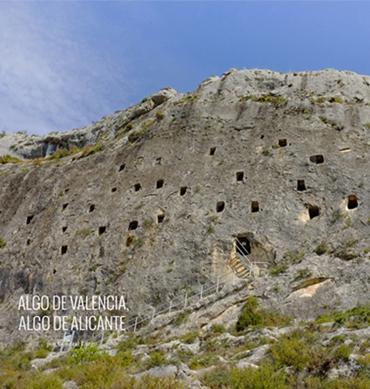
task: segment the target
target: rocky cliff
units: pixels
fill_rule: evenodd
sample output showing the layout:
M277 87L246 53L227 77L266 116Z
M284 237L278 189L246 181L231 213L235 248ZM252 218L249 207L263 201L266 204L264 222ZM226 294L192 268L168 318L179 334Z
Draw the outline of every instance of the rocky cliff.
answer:
M251 281L249 292L257 296L263 307L277 309L283 313L307 319L334 309L346 309L369 303L370 245L369 175L370 123L370 77L332 70L283 74L265 70L230 70L221 76L208 78L192 93L180 94L168 88L148 97L137 105L104 118L86 128L40 137L21 134L4 134L0 140L2 155L0 170L0 262L1 340L5 342L10 332L15 336L16 303L21 294L126 294L134 312L138 312L168 301L187 290L195 290L202 284L233 272L232 278L244 277ZM240 240L255 271L254 277L234 265L239 250L235 240Z

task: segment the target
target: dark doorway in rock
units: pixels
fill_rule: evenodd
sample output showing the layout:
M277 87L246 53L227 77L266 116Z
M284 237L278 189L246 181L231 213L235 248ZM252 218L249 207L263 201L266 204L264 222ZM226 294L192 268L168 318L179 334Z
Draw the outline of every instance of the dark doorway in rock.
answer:
M163 223L165 216L164 214L161 214L157 216L157 220L158 224Z
M306 180L300 179L298 180L297 181L297 191L304 191L306 190L305 181Z
M69 204L67 203L66 203L62 205L62 209L63 211L67 208Z
M259 202L257 201L252 201L251 204L251 212L254 213L259 212Z
M180 189L180 196L184 196L186 194L187 188L186 186L182 187Z
M215 154L216 148L217 147L211 147L210 150L209 154L212 156Z
M27 239L27 243L26 241L27 246L31 244L31 239Z
M105 233L106 231L106 226L100 226L98 230L99 235L101 235Z
M65 255L66 254L68 250L68 246L67 245L63 245L61 248L61 255Z
M260 137L260 139L263 139L264 137L263 133Z
M279 139L278 143L280 147L286 147L287 145L287 139Z
M123 171L125 168L125 164L121 164L119 167L119 172Z
M138 221L134 220L135 221L131 221L129 224L128 230L136 230L138 227Z
M238 171L240 172L236 172L236 178L237 182L243 182L244 180L244 172L242 171Z
M320 214L320 208L318 206L314 205L308 205L308 210L310 219L312 219L319 216Z
M354 194L352 194L348 196L347 207L349 209L354 209L358 207L358 200L356 195Z
M162 188L164 184L164 180L162 179L161 179L157 181L156 184L156 188L158 189Z
M31 215L27 217L26 222L27 225L31 223L33 219L34 215Z
M89 208L89 211L90 213L94 211L95 209L95 205L93 204L91 204Z
M216 205L216 211L219 213L223 211L225 207L225 202L223 201L218 201Z
M244 256L249 255L251 252L251 246L250 242L247 237L242 236L238 236L236 239L235 244L236 242L236 251L238 255Z
M138 183L134 185L134 189L136 193L138 191L141 190L141 185L142 184Z
M321 155L316 155L310 156L310 161L317 164L320 164L324 162L324 158L323 155L319 154Z
M67 226L63 226L62 229L63 234L65 231L66 233L67 227Z
M117 190L116 186L115 188L114 186L111 190L112 193L116 192Z

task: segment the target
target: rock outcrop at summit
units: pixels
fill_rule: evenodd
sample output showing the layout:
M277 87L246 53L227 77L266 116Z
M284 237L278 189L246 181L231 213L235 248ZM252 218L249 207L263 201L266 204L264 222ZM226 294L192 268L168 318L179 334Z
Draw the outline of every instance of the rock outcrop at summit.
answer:
M370 244L369 174L370 124L370 77L330 70L284 74L265 70L231 70L220 76L205 80L193 93L181 94L166 88L137 105L104 118L86 128L40 137L6 135L0 139L4 151L23 160L0 165L0 261L1 341L6 341L8 333L15 332L16 304L21 294L95 294L126 293L134 313L149 309L205 282L230 273L230 258L236 254L235 239L243 240L250 260L259 269L260 275L254 278L251 292L261 299L261 304L300 318L309 318L336 308L346 309L369 302Z

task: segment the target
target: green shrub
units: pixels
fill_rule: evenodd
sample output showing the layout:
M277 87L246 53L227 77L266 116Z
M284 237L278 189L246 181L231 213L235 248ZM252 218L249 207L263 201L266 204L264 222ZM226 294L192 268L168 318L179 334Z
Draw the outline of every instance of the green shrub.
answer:
M1 236L0 238L0 249L4 248L6 246L6 242Z
M286 316L280 314L276 312L260 309L258 307L257 299L253 296L249 296L244 306L243 307L236 324L236 331L239 332L243 331L249 327L275 326L286 325L290 323L290 318Z
M275 364L279 367L292 366L295 370L299 371L304 369L310 359L309 349L303 340L299 339L299 337L292 335L286 335L277 340L271 347L271 354Z
M262 324L262 318L261 314L257 310L258 305L257 300L254 296L249 296L247 300L243 307L236 324L236 330L239 332L251 326L256 326Z
M220 334L225 332L226 330L225 326L221 324L213 324L211 328L211 331L216 334Z
M85 346L77 347L71 350L70 352L69 359L70 363L75 364L80 364L86 362L90 362L95 361L101 357L102 355L96 344L92 343Z
M20 389L22 388L27 389L63 389L63 384L60 378L55 374L47 374L37 373L30 377L25 377L25 379L20 382L16 387Z
M284 371L275 371L272 366L267 364L264 364L258 368L233 369L231 372L231 383L230 388L235 389L287 389L287 386L285 385L286 377Z
M271 267L269 273L270 271L270 275L275 277L282 273L283 273L288 269L288 265L286 263L282 262L282 263L277 264Z
M219 362L219 358L215 354L211 353L203 353L205 354L196 355L191 358L188 364L189 368L195 370L202 368L209 367L209 366L217 364Z
M334 356L336 360L339 360L348 361L349 357L351 353L352 349L349 345L343 344L340 345L334 349Z
M40 339L39 342L37 349L34 352L34 358L46 358L49 353L52 349L52 348L47 342L45 339Z
M190 313L185 311L183 311L178 314L174 320L174 324L177 326L179 326L187 321L188 318Z
M159 121L163 119L164 118L164 114L160 111L157 111L155 115L157 120Z
M21 162L21 160L15 157L11 156L7 154L7 155L0 156L0 164L17 163Z
M364 305L366 306L361 306L345 311L334 312L326 314L320 316L316 319L316 323L334 322L339 325L345 326L351 328L365 328L370 326L370 305Z
M215 368L210 371L205 373L201 378L202 383L208 387L208 388L215 389L219 389L230 388L232 379L231 380L231 375L229 370L225 368L219 369L221 368Z
M154 351L149 354L149 358L145 361L145 367L146 369L153 368L153 367L165 365L167 362L166 358L163 352L161 351Z
M250 101L262 103L267 103L271 104L275 106L279 106L286 105L287 103L287 99L280 95L276 95L268 94L266 95L256 96L254 95L244 96L240 98L240 101Z
M198 331L191 331L181 336L179 339L181 342L189 344L193 343L199 336L199 335Z
M325 254L328 250L328 244L327 246L326 242L322 241L315 249L314 251L317 255L321 255Z
M79 159L84 158L88 156L92 155L98 152L103 150L103 145L99 142L94 145L88 145L83 148L79 157L78 157Z

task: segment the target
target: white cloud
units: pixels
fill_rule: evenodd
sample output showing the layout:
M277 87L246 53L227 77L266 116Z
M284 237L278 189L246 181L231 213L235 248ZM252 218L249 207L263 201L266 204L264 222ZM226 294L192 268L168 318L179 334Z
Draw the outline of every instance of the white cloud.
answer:
M113 105L117 108L118 98L110 94L112 84L120 91L119 102L120 107L127 105L131 87L123 80L128 79L127 71L120 62L115 62L111 56L103 56L99 51L99 45L95 45L88 33L90 27L95 26L94 14L86 15L86 9L77 3L67 5L44 3L0 3L0 130L12 131L25 129L30 132L43 133L58 129L67 129L87 124L101 115L111 112Z

